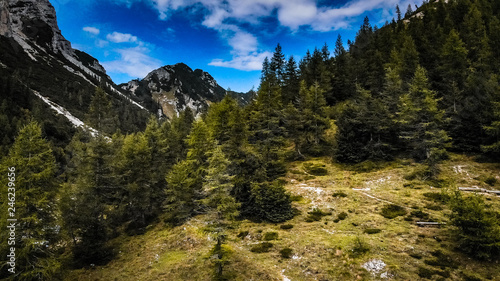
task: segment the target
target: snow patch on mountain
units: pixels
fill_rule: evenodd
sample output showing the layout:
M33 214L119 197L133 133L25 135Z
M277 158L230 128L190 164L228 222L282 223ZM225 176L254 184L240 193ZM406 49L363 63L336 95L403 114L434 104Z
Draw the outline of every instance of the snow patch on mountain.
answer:
M92 136L96 136L100 133L95 129L86 125L81 120L74 116L68 111L64 108L57 104L51 101L47 98L43 96L39 93L38 92L33 90L33 93L48 105L59 114L63 115L64 116L72 123L74 127L81 128L89 132Z

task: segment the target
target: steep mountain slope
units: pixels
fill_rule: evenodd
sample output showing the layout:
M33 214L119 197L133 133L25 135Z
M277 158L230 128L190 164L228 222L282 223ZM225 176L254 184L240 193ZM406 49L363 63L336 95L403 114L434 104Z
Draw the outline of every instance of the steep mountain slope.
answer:
M1 101L5 106L15 108L17 113L27 109L31 117L41 122L50 139L55 135L65 135L72 131L71 127L79 127L78 122L75 123L73 118L61 121L53 109L54 105L62 108L77 119L84 120L93 94L97 86L104 88L108 95L119 118L119 128L126 132L135 131L144 127L147 120L154 108L147 106L153 103L144 102L140 104L120 91L97 60L86 53L73 49L70 42L64 38L58 26L55 10L48 0L9 0L0 2L0 72L2 81L1 94ZM23 119L18 114L14 118ZM14 132L3 132L11 135ZM62 139L68 139L68 135Z

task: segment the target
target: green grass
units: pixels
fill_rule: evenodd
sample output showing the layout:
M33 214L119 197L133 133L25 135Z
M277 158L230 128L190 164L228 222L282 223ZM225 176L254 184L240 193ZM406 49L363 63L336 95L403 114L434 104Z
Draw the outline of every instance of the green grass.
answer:
M308 179L303 174L290 172L282 178L287 182L285 187L297 200L291 204L300 212L293 219L281 224L240 220L227 233L227 247L231 249L225 269L232 280L283 280L282 274L291 280L382 280L367 272L361 265L372 259L379 259L386 263L385 271L394 276L389 280L487 280L500 281L500 265L494 261L481 261L475 260L456 250L457 244L453 236L456 231L450 224L440 228L416 226L415 221L428 219L433 221L448 222L447 193L458 186L477 186L488 187L481 175L500 175L500 165L492 163L476 163L472 157L452 154L450 159L441 164L442 176L449 183L457 183L439 188L419 179L407 180L403 177L422 165L406 159L384 163L366 163L358 169L334 163L328 158L308 159L307 163L317 164L326 169L329 174ZM125 281L140 280L150 281L157 280L181 281L186 280L211 280L213 269L208 254L215 243L201 230L209 219L204 215L197 215L181 226L169 227L161 223L149 229L145 234L131 237L123 236L114 239L116 258L108 264L90 269L71 270L65 274L65 280L121 280ZM379 214L389 205L386 200L404 208L405 213L389 220ZM488 196L493 209L500 210L500 197ZM288 170L302 171L304 162L290 162ZM321 195L303 188L300 184L321 188ZM347 215L342 222L332 223L342 211ZM458 165L469 174L456 173L454 167ZM274 233L276 239L264 241L268 233ZM370 190L357 191L352 188L369 188ZM368 197L364 193L386 201L381 201ZM306 222L312 217L320 219ZM342 193L349 196L333 196Z

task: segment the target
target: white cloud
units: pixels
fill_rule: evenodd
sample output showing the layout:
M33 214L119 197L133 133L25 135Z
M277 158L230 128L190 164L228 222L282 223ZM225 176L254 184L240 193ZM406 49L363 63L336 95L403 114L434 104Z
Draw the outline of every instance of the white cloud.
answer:
M242 55L237 55L233 56L232 60L226 61L219 59L215 59L210 62L209 65L223 67L232 68L245 71L261 70L263 61L266 56L268 57L272 56L272 53L268 52L256 53L258 52L253 52L248 54Z
M112 72L126 74L131 77L144 78L149 72L162 66L161 61L150 56L149 55L149 49L145 47L137 46L138 47L119 49L115 49L114 52L116 52L120 55L120 59L115 60L106 62L101 62L108 72Z
M138 38L137 37L130 34L128 34L117 32L116 31L112 33L107 35L106 38L110 41L116 43L131 43L138 42Z
M83 31L85 31L94 35L98 35L100 32L101 31L97 28L88 26L87 27L83 27Z
M350 0L342 6L319 6L317 0L149 0L158 11L160 19L166 20L172 12L189 7L202 11L205 15L201 24L208 28L216 30L232 49L231 52L232 60L215 59L209 64L214 66L229 67L242 70L257 70L261 68L261 64L265 56L271 56L271 53L260 50L257 36L244 29L242 24L249 24L254 27L258 28L262 18L276 16L280 25L288 28L295 33L301 26L308 27L313 31L324 32L345 28L352 28L351 24L366 12L383 9L383 14L390 19L391 12L398 3L403 10L410 1L416 1L420 4L422 0ZM129 1L141 1L139 0L125 0ZM113 41L109 36L108 40Z

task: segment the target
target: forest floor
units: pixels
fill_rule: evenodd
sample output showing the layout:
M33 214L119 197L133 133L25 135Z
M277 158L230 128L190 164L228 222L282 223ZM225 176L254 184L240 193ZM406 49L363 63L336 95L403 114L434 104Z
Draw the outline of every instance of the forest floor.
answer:
M500 190L500 164L476 162L474 157L455 155L441 164L440 181L430 181L412 179L411 174L422 166L406 159L381 164L369 162L352 166L333 163L328 158L318 158L302 162L290 163L285 180L287 189L292 195L293 205L300 213L287 222L278 224L252 222L247 220L239 221L235 227L229 231L226 249L229 254L229 263L224 267L229 280L281 280L285 281L312 280L500 280L500 264L496 261L477 261L461 253L456 246L453 227L445 224L440 226L418 227L417 221L446 223L450 212L447 205L439 201L440 195L461 187L479 187L492 190ZM212 268L209 253L214 242L202 229L206 222L206 217L200 214L179 227L168 227L161 223L154 225L143 235L118 237L112 241L116 250L116 256L108 265L70 271L66 275L66 280L196 280L211 280ZM383 208L391 204L398 205L399 216L389 219L381 215ZM500 196L485 193L484 197L496 210L500 210ZM260 253L254 252L265 240L272 244L267 252Z

